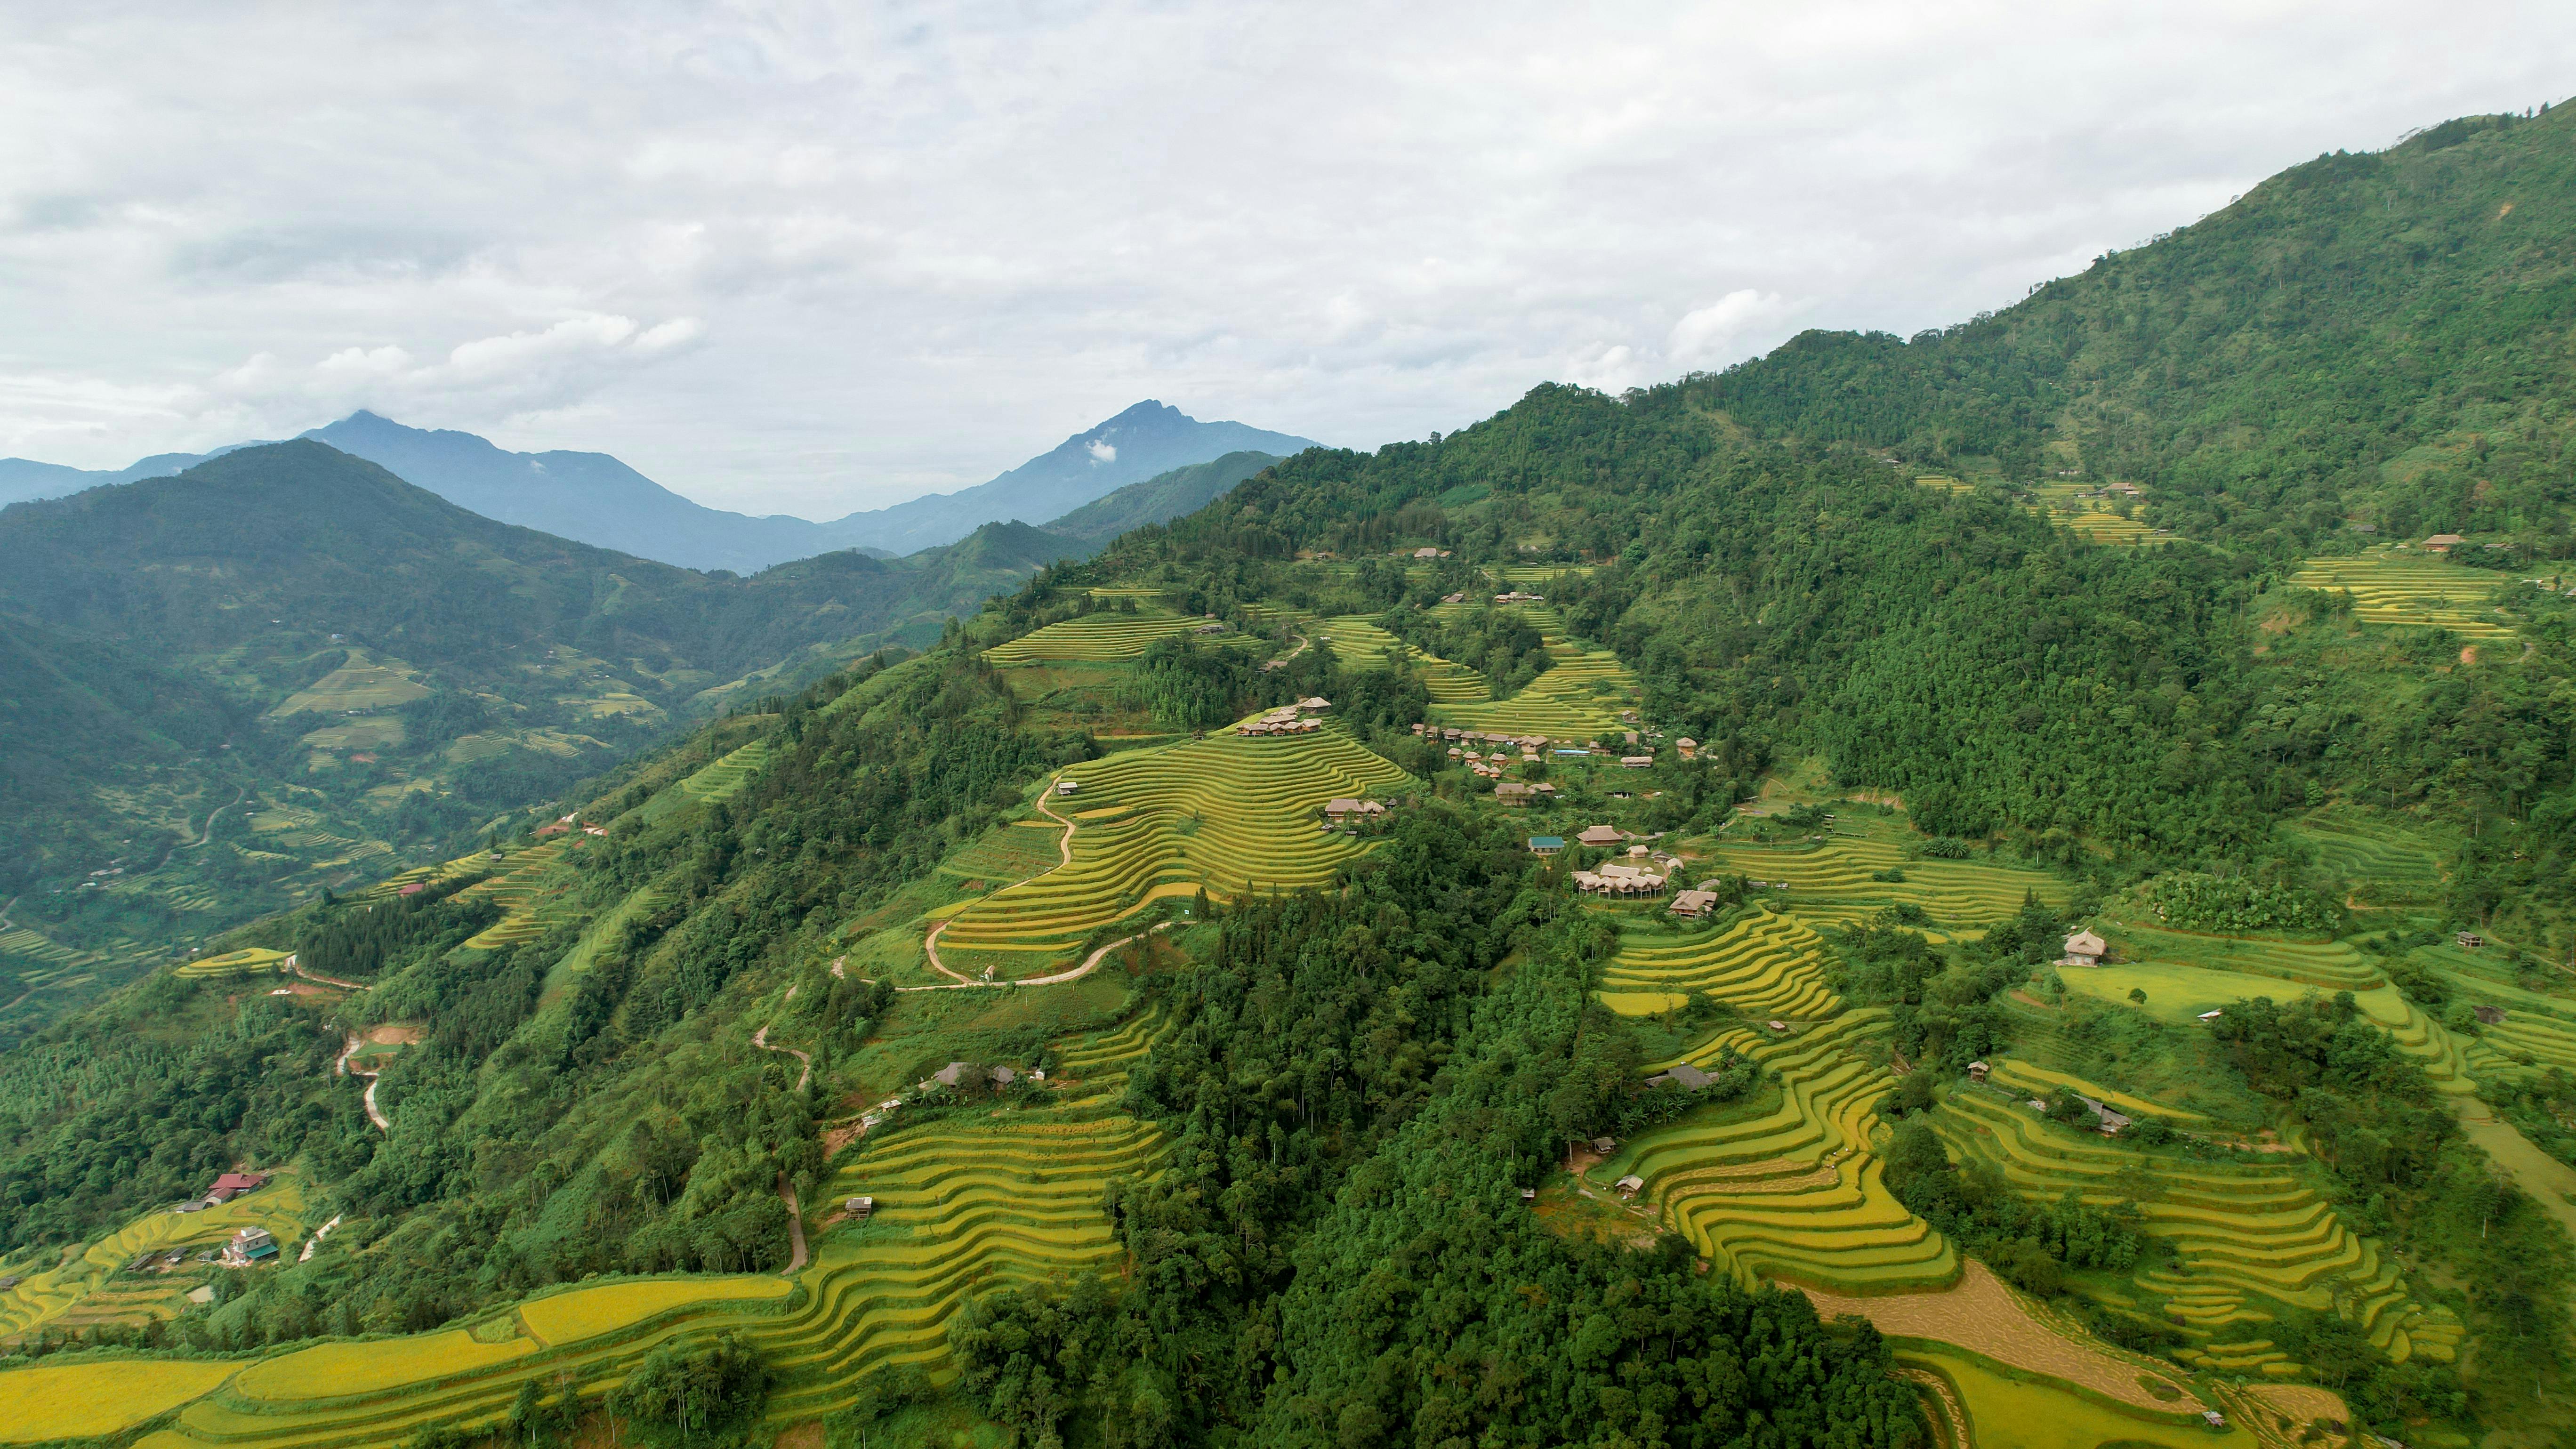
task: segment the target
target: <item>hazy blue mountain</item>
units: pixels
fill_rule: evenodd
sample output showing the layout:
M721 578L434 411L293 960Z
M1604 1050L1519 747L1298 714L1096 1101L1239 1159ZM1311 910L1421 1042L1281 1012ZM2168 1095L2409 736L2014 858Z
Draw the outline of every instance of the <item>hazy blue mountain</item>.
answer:
M1246 450L1286 456L1318 445L1310 440L1230 422L1201 422L1165 404L1149 399L1067 440L1049 452L982 485L952 493L919 498L885 509L849 515L827 526L843 541L837 546L874 545L901 554L963 537L985 521L1057 518L1120 489L1182 467Z
M1208 462L1185 466L1127 486L1048 522L1044 527L1053 533L1100 544L1135 528L1164 522L1193 512L1280 460L1278 455L1248 450L1230 453Z
M414 485L491 519L684 567L750 574L782 562L849 548L888 557L959 541L986 523L1057 517L1142 480L1250 447L1284 455L1313 445L1307 440L1231 422L1202 423L1160 402L1142 402L985 484L821 522L785 515L753 516L705 507L671 491L608 454L570 451L511 452L469 432L410 428L365 410L300 435L383 467ZM0 504L65 495L98 486L172 475L250 443L206 453L157 455L120 470L86 470L22 459L0 459Z

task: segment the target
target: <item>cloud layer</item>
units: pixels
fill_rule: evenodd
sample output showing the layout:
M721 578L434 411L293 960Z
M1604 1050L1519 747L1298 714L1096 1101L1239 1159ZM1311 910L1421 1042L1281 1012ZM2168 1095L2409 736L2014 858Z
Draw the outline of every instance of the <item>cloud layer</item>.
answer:
M782 2L725 6L27 6L0 21L0 452L103 467L149 452L299 431L363 405L416 425L473 428L515 447L601 447L716 505L825 515L982 480L1143 397L1355 446L1461 426L1549 378L1620 388L1742 359L1809 325L1919 329L2012 301L2032 282L2210 211L2270 172L2326 149L2383 146L2414 124L2558 98L2576 59L2576 11L2562 5L2178 3L2138 9L2002 3L1634 6L1243 4L834 6Z

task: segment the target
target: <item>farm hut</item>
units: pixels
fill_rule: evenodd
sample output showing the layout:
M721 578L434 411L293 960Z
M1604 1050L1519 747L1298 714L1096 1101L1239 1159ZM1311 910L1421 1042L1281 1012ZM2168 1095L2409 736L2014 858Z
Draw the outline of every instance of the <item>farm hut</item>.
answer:
M2472 1008L2475 1018L2483 1025L2497 1025L2505 1021L2506 1013L2504 1009L2490 1005L2480 1005Z
M992 1067L988 1078L995 1086L1008 1086L1015 1082L1021 1074L1015 1069L1006 1065Z
M2213 1022L2221 1018L2224 1014L2222 1010L2212 1010L2201 1014L2196 1018L2205 1023Z
M1645 1184L1642 1178L1634 1173L1620 1178L1615 1185L1615 1189L1623 1200L1635 1198L1642 1190Z
M1578 842L1587 846L1603 847L1621 844L1627 839L1627 835L1616 827L1604 824L1587 827L1577 836Z
M1786 1034L1789 1030L1788 1024L1781 1020L1774 1019L1766 1022L1767 1029L1778 1034Z
M1055 793L1060 796L1072 796L1078 792L1079 782L1068 779L1056 782Z
M2107 951L2107 945L2101 937L2089 931L2081 931L2066 938L2063 955L2059 964L2063 966L2097 967Z
M2096 1118L2096 1129L2106 1136L2115 1135L2133 1122L2132 1118L2108 1107L2105 1103L2079 1096L2077 1100Z
M1413 551L1412 557L1421 560L1435 559L1441 556L1441 551L1434 547L1421 547Z
M867 1196L854 1196L847 1199L845 1205L845 1213L849 1218L862 1221L871 1217L874 1207L873 1197Z
M1329 710L1332 706L1330 701L1320 696L1303 698L1296 706L1299 711L1311 713Z
M228 1172L220 1175L204 1196L208 1203L221 1203L258 1188L267 1181L266 1174Z
M1597 1154L1605 1156L1615 1150L1616 1142L1612 1137L1605 1136L1592 1139L1590 1144L1593 1150Z
M1192 632L1197 635L1210 635L1222 633L1226 627L1224 623L1216 621L1211 621L1196 627Z
M1692 1064L1682 1063L1646 1079L1646 1085L1652 1086L1669 1081L1688 1091L1697 1091L1707 1086L1711 1080L1707 1074Z
M1494 793L1498 805L1524 806L1528 804L1533 792L1528 785L1509 781L1497 784Z
M2479 949L2485 944L2482 937L2476 933L2468 931L2460 931L2455 937L2456 944L2463 949Z
M1521 1191L1521 1199L1526 1202L1534 1202L1538 1196L1536 1187L1524 1187Z
M239 1229L227 1243L222 1252L222 1261L229 1266L241 1267L278 1256L278 1246L268 1230L254 1226Z
M2435 534L2425 540L2423 546L2428 550L2444 553L2466 542L2463 536L2451 533Z
M955 1087L961 1083L968 1064L962 1061L951 1061L932 1075L931 1081L944 1086Z
M1981 1083L1987 1081L1991 1070L1990 1063L1980 1060L1969 1063L1966 1071L1972 1081Z
M1639 859L1649 858L1652 854L1651 847L1643 844L1633 844L1628 849L1626 854L1632 858Z
M1564 850L1566 843L1562 837L1550 836L1530 837L1527 843L1531 853L1544 857L1557 855Z
M1675 896L1669 908L1673 914L1692 919L1702 919L1712 914L1716 908L1717 898L1716 893L1706 890L1684 890Z
M1651 768L1655 759L1650 755L1627 755L1620 758L1620 767L1624 769L1639 770Z
M1693 757L1698 747L1698 741L1689 737L1682 737L1675 742L1676 748L1683 758L1688 759Z
M1463 603L1466 594L1462 591L1443 596L1441 602L1445 605L1453 605Z
M2214 1410L2204 1410L2202 1415L2206 1424L2210 1427L2216 1429L2222 1429L2226 1427L2226 1418L2221 1412Z

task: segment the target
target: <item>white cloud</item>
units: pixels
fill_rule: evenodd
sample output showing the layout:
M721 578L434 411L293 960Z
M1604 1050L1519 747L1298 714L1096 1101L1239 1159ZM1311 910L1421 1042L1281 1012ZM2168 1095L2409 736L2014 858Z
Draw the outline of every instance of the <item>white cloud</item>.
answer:
M1461 427L1551 377L1618 389L1738 360L1811 325L1912 331L2016 300L2028 283L2190 219L2319 150L2382 146L2414 124L2552 99L2576 64L2576 6L2474 0L2433 15L2397 0L2184 0L2147 10L1996 0L1932 8L1886 0L1583 7L1113 0L1062 7L964 0L924 8L835 3L594 11L465 0L434 27L393 5L220 8L144 0L115 7L0 10L0 151L0 446L88 466L310 427L356 405L521 446L601 448L710 503L822 516L982 480L1143 397L1355 446Z
M1094 439L1087 446L1087 450L1095 463L1114 462L1118 455L1117 447L1104 440Z

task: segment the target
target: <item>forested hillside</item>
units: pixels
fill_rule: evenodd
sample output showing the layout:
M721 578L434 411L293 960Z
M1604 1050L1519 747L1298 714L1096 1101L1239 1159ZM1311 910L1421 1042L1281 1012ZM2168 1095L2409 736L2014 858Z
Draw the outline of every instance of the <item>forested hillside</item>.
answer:
M974 613L800 685L758 681L682 740L493 820L470 851L301 901L0 1054L0 1344L24 1439L358 1449L616 1436L665 1444L2104 1446L2563 1445L2576 1243L2576 607L2550 553L2553 401L2478 381L2487 358L2555 356L2563 316L2486 296L2503 261L2555 255L2575 217L2462 271L2317 264L2399 178L2429 211L2558 164L2555 115L2439 127L2384 157L2322 160L2249 196L2237 234L2203 225L1936 338L1805 339L1758 365L1613 397L1552 384L1446 437L1280 460L1201 511L1028 575ZM673 583L544 570L494 541L472 566L522 589L472 606L638 670L647 619L750 647L735 599L812 596L822 574ZM148 620L204 658L249 658L202 565L135 551L113 576L38 568L45 650ZM2462 474L2518 501L2455 548L2397 529L2451 486L2403 461L2501 408L2523 418L2526 471ZM236 1271L194 1258L255 1218L290 1250ZM2408 338L2443 338L2438 377L2356 382ZM1010 573L1041 531L991 529L958 560ZM201 1214L166 1207L239 1167L277 1179ZM2118 277L2163 300L2109 320ZM2140 498L2097 493L2115 457Z
M13 820L0 849L0 894L22 935L0 941L22 1021L202 943L211 933L325 887L372 879L396 859L554 791L718 708L744 676L802 664L812 651L918 610L943 612L1021 577L1044 561L968 545L960 559L906 567L851 554L829 555L742 580L701 575L491 522L314 442L235 451L174 477L100 489L0 512L0 805Z
M1894 448L1910 462L1947 469L1978 458L2023 484L2078 469L2081 477L2148 485L2147 516L2193 535L2281 559L2351 542L2358 523L2391 540L2452 531L2512 543L2514 559L2565 559L2571 550L2571 343L2564 321L2576 312L2576 113L2562 106L2536 116L2465 117L2432 127L2385 152L2328 154L2269 179L2221 211L2040 287L2019 306L1908 340L1882 335L1808 333L1763 359L1684 385L1690 399L1760 431Z

